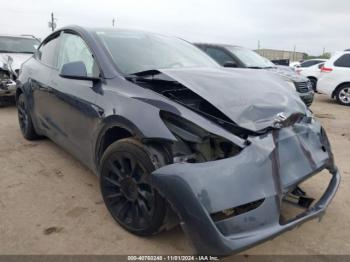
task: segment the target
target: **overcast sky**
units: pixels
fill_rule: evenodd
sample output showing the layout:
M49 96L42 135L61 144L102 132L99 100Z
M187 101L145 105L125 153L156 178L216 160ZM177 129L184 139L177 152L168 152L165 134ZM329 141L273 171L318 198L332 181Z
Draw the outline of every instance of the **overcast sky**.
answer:
M90 0L58 0L35 0L29 1L21 0L0 0L1 11L0 20L0 33L13 34L33 34L42 38L49 34L48 23L52 10L57 18L57 28L72 24L94 27L112 27L112 20L115 16L117 27L139 29L180 37L190 41L211 42L234 44L256 49L259 39L261 48L268 48L292 50L296 44L296 50L314 55L321 54L324 48L329 52L350 48L350 0L344 0L215 0Z

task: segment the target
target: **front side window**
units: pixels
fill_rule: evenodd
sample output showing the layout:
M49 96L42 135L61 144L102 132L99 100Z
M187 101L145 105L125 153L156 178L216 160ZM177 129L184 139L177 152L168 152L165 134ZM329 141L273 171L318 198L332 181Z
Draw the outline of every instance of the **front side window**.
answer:
M0 53L26 53L33 54L36 50L36 49L39 45L40 44L38 40L29 38L13 37L9 37L5 36L7 37L0 37Z
M54 36L50 39L42 44L38 51L38 53L37 58L43 63L47 65L55 67L57 64L57 52L56 48L59 41L59 34L55 36Z
M144 71L151 70L170 68L208 67L220 67L213 60L198 48L187 42L177 38L171 37L167 37L155 34L132 31L113 30L109 31L102 31L96 33L110 54L116 65L122 73L126 75Z
M206 47L206 52L216 61L221 65L223 66L226 62L234 62L232 58L224 51L218 48L212 47L208 47L207 49Z
M97 65L92 54L83 39L79 36L74 34L68 33L63 33L61 37L61 45L59 54L58 59L58 67L60 71L63 65L67 63L74 62L83 62L86 68L87 76L92 77L99 77L99 70Z
M340 67L350 67L350 54L345 54L343 55L334 62L334 65Z

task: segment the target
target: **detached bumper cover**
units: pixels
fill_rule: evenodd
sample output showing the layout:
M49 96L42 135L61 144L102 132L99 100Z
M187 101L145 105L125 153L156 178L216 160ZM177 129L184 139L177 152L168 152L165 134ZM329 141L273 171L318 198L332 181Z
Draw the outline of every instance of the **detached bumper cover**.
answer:
M266 135L252 138L250 143L239 155L226 159L210 162L193 164L189 163L177 163L160 168L152 173L152 179L154 184L160 192L170 203L179 216L185 231L199 254L226 255L238 252L278 235L299 225L313 218L322 216L326 208L335 194L340 183L340 176L333 162L333 158L327 137L317 122L312 124L295 124L294 126L273 131ZM284 195L300 183L324 169L328 169L332 177L327 189L321 198L315 205L285 224L280 223L280 204ZM214 222L210 214L242 205L263 199L263 203L253 210L219 221Z

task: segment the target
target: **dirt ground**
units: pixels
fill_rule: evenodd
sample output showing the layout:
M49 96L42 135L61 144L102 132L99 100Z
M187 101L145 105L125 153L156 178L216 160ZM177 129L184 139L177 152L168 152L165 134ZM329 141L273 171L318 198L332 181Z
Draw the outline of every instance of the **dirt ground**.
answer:
M28 142L22 138L18 125L15 107L0 108L0 254L189 254L193 252L180 227L151 238L141 238L130 234L117 225L112 219L105 208L100 195L97 178L88 170L72 157L50 141ZM338 105L319 94L312 110L325 126L332 144L337 164L342 174L342 182L339 190L322 221L313 220L296 229L244 252L244 254L350 254L350 139L350 108ZM316 193L327 180L328 176L320 176L320 178L310 181L305 189Z

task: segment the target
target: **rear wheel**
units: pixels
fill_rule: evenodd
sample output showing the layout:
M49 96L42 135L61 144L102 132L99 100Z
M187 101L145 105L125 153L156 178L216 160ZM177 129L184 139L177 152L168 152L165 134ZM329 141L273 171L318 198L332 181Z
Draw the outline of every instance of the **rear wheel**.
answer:
M34 128L30 114L29 114L27 105L24 94L20 94L17 105L18 111L18 118L21 131L24 137L28 140L34 140L39 138L39 137Z
M103 198L106 206L114 219L123 227L134 234L146 236L158 233L162 228L165 219L166 211L166 204L164 200L155 189L150 181L150 174L156 169L151 160L148 152L134 139L127 138L118 141L109 146L103 155L101 162L100 177L100 185Z
M312 88L316 93L317 89L317 79L313 78L309 78L310 81L312 85Z
M350 106L350 87L348 84L347 86L343 86L339 88L338 89L336 93L336 99L339 104Z

